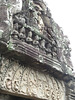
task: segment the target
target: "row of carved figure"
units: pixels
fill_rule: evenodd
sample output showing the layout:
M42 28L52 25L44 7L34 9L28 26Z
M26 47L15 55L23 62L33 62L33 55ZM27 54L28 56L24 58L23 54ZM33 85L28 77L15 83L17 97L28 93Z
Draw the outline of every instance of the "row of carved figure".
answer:
M6 12L5 16L3 20L4 21L0 23L1 25L0 30L0 32L4 32L3 34L4 40L10 41L9 39L11 36L12 35L8 33L10 33L14 34L15 37L18 37L18 39L26 42L35 46L36 47L38 47L44 51L51 56L60 59L58 60L65 64L67 67L71 67L72 69L72 64L70 60L70 53L71 49L69 47L69 43L68 38L64 36L62 31L61 29L54 21L51 17L51 14L43 1L44 0L17 0L19 1L15 0L7 0L6 4L5 5L1 5L1 10L2 8L3 13ZM5 31L6 27L6 26L8 26L8 27L10 31L11 32ZM2 16L0 17L1 19L2 17ZM2 27L3 30L1 30ZM8 11L8 15L7 13ZM2 0L1 1L2 3Z
M13 25L14 29L12 35L12 36L15 40L16 38L24 42L26 42L33 45L34 46L39 48L43 50L44 52L45 50L47 54L50 53L51 55L52 56L57 58L57 44L55 40L53 38L49 39L48 40L48 35L46 31L45 30L44 28L42 32L42 34L39 29L33 26L29 25L28 24L26 21L26 19L24 13L21 14L18 14L13 16ZM33 25L35 25L34 23Z
M13 21L13 25L15 30L18 30L14 32L18 34L19 31L19 37L21 40L33 45L36 47L38 47L45 51L46 51L47 55L49 52L49 56L53 56L54 57L63 63L65 63L68 67L72 67L72 64L70 60L70 53L71 49L69 47L69 43L70 43L67 37L65 36L64 36L63 32L59 26L59 25L55 23L53 19L51 18L51 14L49 10L46 6L42 0L41 1L37 0L36 1L34 0L30 0L27 2L28 1L23 1L23 5L22 5L23 7L21 12L15 15L14 14ZM26 8L27 6L27 10Z

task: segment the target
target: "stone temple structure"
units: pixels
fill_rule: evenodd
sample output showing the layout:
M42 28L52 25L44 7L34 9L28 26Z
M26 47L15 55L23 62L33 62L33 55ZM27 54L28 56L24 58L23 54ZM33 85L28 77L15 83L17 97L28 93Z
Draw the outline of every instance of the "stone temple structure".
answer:
M72 70L73 72L73 67L70 58L70 52L71 50L69 46L70 43L67 37L67 36L64 35L62 30L59 26L52 18L50 11L47 7L43 0L0 0L0 100L75 100L75 78L73 75Z

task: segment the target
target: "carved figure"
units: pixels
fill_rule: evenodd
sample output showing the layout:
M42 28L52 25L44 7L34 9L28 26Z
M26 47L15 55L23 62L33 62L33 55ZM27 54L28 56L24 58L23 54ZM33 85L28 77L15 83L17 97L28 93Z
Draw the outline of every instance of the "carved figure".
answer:
M21 50L26 48L18 45L20 45L12 41L16 40L19 44L19 40L25 47L24 42L31 45L35 48L35 47L39 49L41 51L47 56L47 55L52 59L56 60L56 61L60 62L61 66L62 64L63 63L66 68L66 66L69 67L72 71L72 64L70 58L70 53L71 49L69 47L69 42L66 36L64 36L63 32L59 26L60 25L56 24L54 20L52 19L50 11L46 6L46 4L42 1L44 0L11 0L7 0L5 5L4 5L2 9L4 8L6 9L2 11L7 11L7 12L4 18L1 20L5 21L0 23L3 23L4 27L0 28L0 39L4 40L5 36L7 39L5 40L7 43L8 47L10 46L10 42L12 42L13 47L21 48L19 49ZM3 28L4 29L8 27L9 28L7 32L4 32ZM24 49L23 51L25 51Z
M74 93L75 89L73 89L75 87L71 82L71 77L73 78L72 74L71 76L72 70L72 64L70 58L70 54L71 50L69 46L70 43L66 35L65 37L62 30L55 22L52 18L50 11L46 6L46 4L42 1L44 0L0 0L0 54L1 52L0 59L0 88L1 92L5 93L6 91L11 94L15 95L14 94L18 96L20 94L21 96L28 97L33 99L46 100L65 100L66 96L65 97L67 89L65 88L65 84L68 82L67 88L69 89L68 94L70 94L71 95L67 97L72 97L71 99L75 98ZM4 100L8 100L11 99L11 98L5 95L4 96L0 94L0 99ZM73 91L71 91L72 88ZM50 75L52 74L53 76Z

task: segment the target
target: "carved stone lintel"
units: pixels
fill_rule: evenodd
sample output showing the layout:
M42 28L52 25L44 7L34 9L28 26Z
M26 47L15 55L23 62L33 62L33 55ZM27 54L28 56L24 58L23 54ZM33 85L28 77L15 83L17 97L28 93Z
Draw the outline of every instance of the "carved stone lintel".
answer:
M11 61L7 59L3 58L2 62L2 66L0 68L0 89L6 91L7 91L12 94L14 93L22 95L27 96L43 99L47 99L48 100L50 98L54 100L64 100L65 96L65 89L64 82L56 79L50 76L48 73L40 71L39 69L34 69L29 66L28 67L22 66L18 63L14 61ZM54 98L56 99L53 99Z

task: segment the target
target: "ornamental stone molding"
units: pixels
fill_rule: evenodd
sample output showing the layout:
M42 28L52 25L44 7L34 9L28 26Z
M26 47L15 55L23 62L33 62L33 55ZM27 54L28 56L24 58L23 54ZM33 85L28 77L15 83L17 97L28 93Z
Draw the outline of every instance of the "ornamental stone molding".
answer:
M51 13L49 9L46 5L43 0L0 0L0 100L74 100L75 98L75 78L73 74L73 66L70 57L71 48L69 46L70 42L67 36L64 35L62 30L60 26L53 20Z
M36 69L30 66L23 66L17 62L9 60L3 57L2 58L0 69L0 89L3 91L10 92L12 94L27 96L41 99L52 100L65 100L65 86L63 81L62 80L58 80L55 78L54 78L46 72L42 71L41 71L38 69Z

